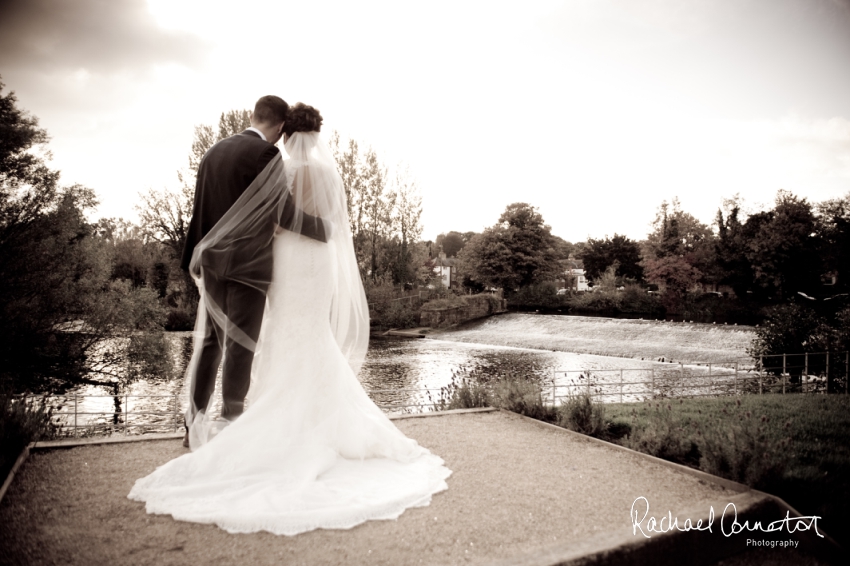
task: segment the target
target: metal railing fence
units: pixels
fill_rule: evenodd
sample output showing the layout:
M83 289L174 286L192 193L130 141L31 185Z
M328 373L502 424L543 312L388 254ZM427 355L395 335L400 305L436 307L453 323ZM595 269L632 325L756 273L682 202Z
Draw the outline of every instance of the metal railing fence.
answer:
M675 364L659 362L647 367L581 370L552 370L552 383L544 393L547 400L554 405L582 391L597 400L626 402L661 397L694 397L773 393L847 393L850 382L850 352L803 354L784 354L761 357L756 364L744 366L740 362ZM180 394L141 395L126 393L115 395L86 395L74 393L64 395L28 396L23 399L43 399L51 409L54 422L60 426L60 434L74 437L108 433L129 434L140 429L179 430L183 427L186 402ZM372 389L367 392L379 408L387 412L434 411L448 405L449 387L435 388ZM95 410L85 400L110 399L110 409ZM430 392L440 392L435 400Z
M685 396L690 397L774 393L847 393L850 382L850 352L822 352L803 354L785 354L762 356L755 365L744 366L738 361L716 363L666 364L648 367L590 370L555 370L552 374L551 394L546 395L554 405L576 393L583 392L592 397L623 402L648 398ZM562 389L567 389L566 393L558 394ZM566 379L571 383L558 383ZM793 363L796 358L801 361L797 364Z
M89 395L75 393L63 395L30 395L23 397L24 401L43 400L52 410L52 421L60 427L60 435L76 437L108 433L129 434L139 429L147 431L154 429L178 431L184 426L184 415L187 407L179 394L142 395L125 393L116 395ZM435 401L430 396L430 391L441 391L443 388L406 388L404 389L380 389L366 390L370 397L380 393L386 396L393 396L397 394L418 393L428 397L428 401L412 402L376 402L377 406L387 412L409 412L413 407L422 411L427 409L436 410L441 404L439 400ZM107 399L111 400L111 409L93 410L86 406L86 400ZM159 403L139 403L143 400L165 400Z

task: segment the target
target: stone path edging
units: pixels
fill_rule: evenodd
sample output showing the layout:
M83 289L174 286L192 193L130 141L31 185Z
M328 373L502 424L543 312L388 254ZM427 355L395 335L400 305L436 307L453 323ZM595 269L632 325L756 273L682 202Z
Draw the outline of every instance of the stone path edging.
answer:
M750 487L740 483L717 476L679 464L653 456L632 450L624 446L586 435L549 423L535 419L509 411L502 409L505 412L519 416L545 428L554 429L570 435L576 438L633 454L653 462L693 476L704 481L713 483L736 492L752 491Z
M655 564L672 566L681 564L710 565L741 552L740 544L734 545L731 539L717 532L711 533L677 530L654 536L650 539L643 538L637 539L633 534L604 533L590 539L578 548L574 545L552 548L499 562L493 566L582 566L589 565L602 566ZM691 475L703 481L715 484L739 493L718 506L717 517L727 503L735 503L739 523L760 521L764 525L781 519L787 514L792 517L804 516L782 499L774 495L750 488L745 485L589 436L529 417L501 409L522 419L526 419L544 428L553 429L591 443L627 452L642 459ZM809 531L794 533L794 537L806 544L808 553L829 563L847 563L847 553L826 533L819 529L824 539ZM701 517L706 524L709 516L704 505L698 509L678 513L674 516ZM780 540L784 537L761 532L758 536L764 539Z
M458 409L423 413L397 414L392 414L388 415L391 420L395 420L413 418L434 417L438 417L446 415L450 415L485 412L494 412L500 410L493 407L483 407L481 408Z
M24 448L11 469L7 475L3 484L0 488L0 501L1 503L16 473L20 467L28 457L31 449L33 447L33 443L31 443Z

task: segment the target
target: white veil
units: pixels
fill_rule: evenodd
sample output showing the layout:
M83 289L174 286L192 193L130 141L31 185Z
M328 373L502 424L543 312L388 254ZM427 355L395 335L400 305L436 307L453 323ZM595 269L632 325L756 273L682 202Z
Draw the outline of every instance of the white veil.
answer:
M285 146L289 159L285 160L279 153L255 179L228 211L195 247L189 269L199 289L200 297L194 335L194 348L185 379L187 394L197 369L203 342L212 329L208 327L208 317L224 332L217 334L222 349L229 338L254 353L257 348L257 341L218 305L211 290L220 283L238 283L266 292L272 283L272 242L276 230L287 229L320 241L333 242L337 250L333 286L334 290L329 322L336 341L356 376L363 363L368 345L369 327L368 308L351 236L344 187L331 151L318 132L296 132L287 139ZM190 407L186 414L187 425L193 425L192 397L189 393ZM191 426L192 434L198 429L206 442L209 433L200 432L204 427ZM286 269L299 269L299 265L293 261ZM285 344L268 346L286 348Z
M318 132L296 132L287 138L284 146L289 158L285 163L285 168L290 202L296 211L294 222L285 228L304 233L304 222L314 222L314 218L322 219L329 241L333 241L336 247L336 264L333 298L329 321L336 341L356 376L365 360L369 336L369 311L351 234L344 186L334 158L327 143Z

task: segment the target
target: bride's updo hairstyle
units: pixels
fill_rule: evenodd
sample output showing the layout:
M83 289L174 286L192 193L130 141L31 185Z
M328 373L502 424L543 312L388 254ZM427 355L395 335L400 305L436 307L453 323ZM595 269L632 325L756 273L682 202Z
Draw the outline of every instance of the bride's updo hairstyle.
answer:
M311 106L300 102L289 108L286 121L284 127L284 133L289 136L296 132L319 132L323 120L321 115L318 110Z

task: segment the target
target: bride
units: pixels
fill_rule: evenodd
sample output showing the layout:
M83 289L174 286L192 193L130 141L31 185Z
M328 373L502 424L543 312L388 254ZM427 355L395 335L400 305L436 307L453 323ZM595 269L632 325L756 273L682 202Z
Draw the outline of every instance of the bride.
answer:
M314 108L298 103L284 126L287 161L278 154L198 245L190 265L201 291L200 313L206 312L232 339L255 351L246 411L233 422L211 420L202 411L191 425L192 451L167 463L135 483L128 498L145 502L147 513L170 514L177 520L215 524L232 533L267 531L290 536L319 528L347 529L368 520L398 518L406 508L429 505L432 495L448 488L445 480L452 474L441 459L405 436L369 398L356 377L365 356L368 338L368 310L350 233L345 192L333 156L319 133L322 118ZM272 273L259 339L255 343L232 322L204 289L204 280L213 278L247 282L258 272L247 258L247 243L264 234L273 234ZM326 242L301 236L301 224L319 218L333 229ZM204 334L205 316L198 316L195 344ZM188 371L193 372L198 357L194 355Z

